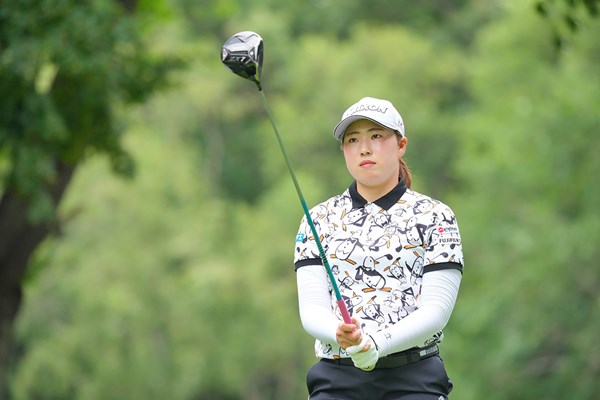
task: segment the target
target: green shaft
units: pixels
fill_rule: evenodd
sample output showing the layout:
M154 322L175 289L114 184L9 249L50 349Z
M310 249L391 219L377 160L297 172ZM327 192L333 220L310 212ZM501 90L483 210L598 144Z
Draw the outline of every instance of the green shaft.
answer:
M278 129L274 121L270 106L262 89L259 86L259 91L263 100L264 105L277 138L280 148L282 152L301 204L308 223L310 227L319 251L320 256L328 275L336 297L337 301L341 303L342 299L339 289L332 271L327 260L327 258L322 246L318 233L311 217L308 208L297 179L291 164L284 144Z

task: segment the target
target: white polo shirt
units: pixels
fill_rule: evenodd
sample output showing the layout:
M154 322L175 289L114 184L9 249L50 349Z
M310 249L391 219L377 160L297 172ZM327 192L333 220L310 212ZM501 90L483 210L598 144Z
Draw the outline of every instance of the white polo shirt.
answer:
M377 332L390 327L418 308L423 273L444 269L457 269L462 271L463 259L461 240L456 219L451 209L441 202L407 188L401 181L393 190L373 203L367 202L357 191L355 183L343 193L335 196L312 208L310 212L341 294L351 315L360 317L368 332ZM297 234L294 261L296 269L309 265L322 265L318 249L310 228L304 216ZM347 356L341 348L317 340L315 345L316 357L327 358ZM341 314L337 306L334 291L329 283L332 308L341 321ZM442 336L440 331L432 340L438 340Z

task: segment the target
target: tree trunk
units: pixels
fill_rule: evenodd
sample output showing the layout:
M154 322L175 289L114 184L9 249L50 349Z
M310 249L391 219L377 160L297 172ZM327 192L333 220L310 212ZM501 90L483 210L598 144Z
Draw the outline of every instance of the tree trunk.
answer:
M7 190L0 201L0 399L5 398L7 393L7 375L10 370L13 326L22 301L22 284L30 258L37 247L47 236L50 232L53 221L41 224L32 224L28 218L28 204L13 191ZM56 209L71 179L75 167L57 161L56 168L56 179L47 186Z

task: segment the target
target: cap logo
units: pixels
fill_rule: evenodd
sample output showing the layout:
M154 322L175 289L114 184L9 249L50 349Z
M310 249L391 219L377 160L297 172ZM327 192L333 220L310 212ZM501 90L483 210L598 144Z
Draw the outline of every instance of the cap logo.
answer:
M334 129L333 134L335 138L341 141L348 126L358 119L368 119L388 129L395 131L402 137L404 137L404 125L401 117L399 113L389 101L370 97L364 97L356 103L352 105L344 112L341 120Z
M362 111L373 111L378 112L384 114L387 112L388 107L383 107L376 104L359 104L354 108L349 111L348 115L353 115Z

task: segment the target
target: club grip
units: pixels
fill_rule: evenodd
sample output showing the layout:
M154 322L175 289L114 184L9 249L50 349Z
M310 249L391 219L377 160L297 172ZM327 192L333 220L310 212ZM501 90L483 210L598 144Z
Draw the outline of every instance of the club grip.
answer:
M338 300L337 303L340 311L342 315L343 319L345 323L352 323L351 318L348 311L344 300Z

